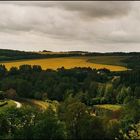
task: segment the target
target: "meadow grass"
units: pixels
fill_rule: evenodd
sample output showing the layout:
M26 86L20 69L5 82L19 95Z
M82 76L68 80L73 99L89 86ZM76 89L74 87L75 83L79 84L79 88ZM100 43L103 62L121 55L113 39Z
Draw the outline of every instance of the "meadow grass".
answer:
M100 108L113 111L117 111L121 109L123 107L121 105L117 105L109 104L104 104L102 105L94 105L98 108Z
M32 103L33 104L44 110L46 110L49 106L50 105L46 102L40 100L30 99L30 100Z
M12 107L16 107L16 105L14 101L12 100L8 100L7 103L9 103L5 105L1 107L0 106L0 111L4 111L4 110L9 108Z
M21 98L19 102L20 102L24 105L22 106L30 106L44 110L46 110L48 108L49 104L48 103L41 100L29 99L25 98Z
M4 64L8 70L13 66L16 67L20 67L18 66L26 64L33 65L40 65L44 70L48 69L52 69L57 70L55 69L63 67L67 69L68 69L76 67L89 67L97 69L106 68L110 70L111 71L123 71L127 70L127 68L123 66L115 66L115 62L113 65L104 64L100 64L91 62L88 61L94 58L92 57L64 57L62 58L49 58L41 59L27 60L13 61L5 62L1 62L0 64Z
M86 61L93 63L103 64L110 65L122 66L126 66L126 64L121 61L125 59L129 57L127 56L95 56L90 58Z
M25 105L28 106L26 105L30 106L35 107L41 110L46 110L50 107L55 111L56 111L58 104L59 103L54 101L48 100L45 101L33 99L27 99L23 98L25 99L22 98L22 105L23 103L25 107Z

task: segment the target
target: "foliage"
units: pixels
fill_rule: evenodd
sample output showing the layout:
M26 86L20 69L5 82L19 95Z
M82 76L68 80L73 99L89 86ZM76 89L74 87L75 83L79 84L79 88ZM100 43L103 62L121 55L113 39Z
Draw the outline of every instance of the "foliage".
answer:
M139 97L140 99L140 73L139 69L122 72L112 72L106 69L102 69L98 70L90 68L77 68L65 69L64 67L54 70L49 69L45 70L37 65L21 65L19 68L13 67L8 71L4 65L0 65L0 99L4 99L6 97L11 98L20 97L20 98L24 97L25 100L32 100L32 102L36 102L44 109L39 111L31 107L24 107L19 109L15 108L8 108L11 106L15 106L12 101L8 101L8 104L0 108L0 139L135 139L139 138L140 106ZM53 103L52 108L47 106L49 102ZM34 99L43 100L47 102L38 101ZM53 107L57 105L57 109ZM119 53L114 55L120 55ZM49 101L51 100L57 100L55 101Z
M65 139L67 135L66 134L65 127L64 123L59 121L55 113L50 109L47 110L47 112L43 112L39 114L38 115L38 110L35 109L30 107L25 107L27 108L22 108L18 109L14 108L10 108L2 112L0 112L0 138L19 139L31 139L35 138L56 139Z
M121 130L123 135L122 137L129 139L133 138L131 136L132 133L131 132L137 133L137 132L139 128L135 128L135 126L139 123L140 119L140 104L138 100L136 99L134 99L132 100L125 105L124 110L122 114L122 117L120 123L121 121Z

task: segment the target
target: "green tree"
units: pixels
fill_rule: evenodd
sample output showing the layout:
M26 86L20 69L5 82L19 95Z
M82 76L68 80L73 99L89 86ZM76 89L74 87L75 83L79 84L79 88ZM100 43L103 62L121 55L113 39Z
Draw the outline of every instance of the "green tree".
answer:
M90 111L86 106L86 105L82 103L78 100L77 99L72 97L73 96L69 96L65 101L65 102L60 105L59 111L59 115L61 119L62 120L66 122L66 126L68 131L68 138L71 139L103 139L104 137L104 130L102 120L97 117L94 117L90 115ZM102 138L101 136L102 134Z
M19 72L17 67L11 67L9 71L9 74L12 75L18 74Z
M120 122L118 120L114 119L111 120L110 119L108 123L107 121L105 125L104 123L106 130L106 139L112 139L119 138L120 132Z
M126 104L124 110L123 115L123 119L130 120L131 122L138 123L138 122L140 119L140 111L139 107L140 109L140 104L139 100L135 99L132 100Z
M140 86L137 86L135 89L134 94L137 98L140 98Z
M34 128L34 138L37 139L51 139L49 140L58 139L66 139L67 135L65 124L65 123L59 120L55 113L52 109L48 109L44 114L43 116L45 117L41 118L41 120L37 123L36 124Z
M113 91L113 85L111 84L107 84L105 89L104 98L106 99L107 103L115 103L116 102L116 98L114 97L116 97L116 93L114 89Z
M5 135L8 135L9 131L10 124L9 123L6 117L6 112L2 111L4 112L0 112L0 136L1 140Z
M29 98L32 97L32 83L30 81L24 80L19 80L17 87L17 92L21 97L25 97Z
M132 129L133 130L129 131L129 138L127 139L134 139L135 140L140 139L140 122L136 124L135 123L132 127Z
M19 67L19 71L22 73L31 73L32 72L32 68L31 65L22 65Z
M129 132L134 130L133 126L138 123L139 123L140 119L140 111L139 107L140 109L140 104L138 100L137 99L133 99L132 101L127 103L124 108L122 114L121 121L121 125L122 137L125 136L130 139L131 138L129 134Z
M59 115L62 120L66 122L66 124L68 131L68 135L70 139L78 139L80 138L80 134L79 129L80 129L82 124L81 125L81 120L87 115L86 108L86 106L82 103L77 100L78 99L72 98L70 95L65 101L63 104L62 103L59 109Z
M35 72L41 72L42 70L41 66L37 65L33 65L32 70Z
M96 140L100 139L101 140L106 138L105 135L105 131L104 126L103 119L100 118L95 116L96 117L91 116L87 116L89 117L83 119L82 124L80 130L80 139L85 140L85 139L90 140L94 139Z
M4 100L5 98L5 93L2 91L0 91L0 100Z
M5 96L9 99L15 99L17 96L16 90L15 90L11 88L12 89L10 89L5 92Z
M38 92L35 92L34 94L34 98L37 99L41 100L42 98L42 93Z
M4 75L7 73L7 69L6 69L5 65L0 65L0 77L6 76Z
M122 87L120 92L118 94L116 98L117 98L117 102L121 104L125 101L124 100L128 95L128 89L126 87Z
M27 108L19 108L21 109L13 108L9 108L1 112L0 110L0 138L5 139L3 138L10 139L31 139L33 134L32 133L32 129L35 123L36 119L36 117L38 113L35 109L30 107L25 107Z
M98 84L95 82L91 82L89 86L88 92L89 96L93 98L94 97L96 97L98 92L97 93L98 89Z

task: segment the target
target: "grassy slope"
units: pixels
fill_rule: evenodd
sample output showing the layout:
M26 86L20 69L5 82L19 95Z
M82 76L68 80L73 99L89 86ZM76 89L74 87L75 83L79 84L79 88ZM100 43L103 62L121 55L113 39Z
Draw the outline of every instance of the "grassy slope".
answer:
M31 99L22 98L21 101L18 102L20 102L25 106L29 105L30 106L37 108L41 110L45 110L48 109L49 106L51 106L55 112L56 108L56 107L54 103L52 102L47 102L39 100Z
M97 56L93 57L92 56L89 60L88 58L88 62L96 63L101 64L111 65L122 66L126 66L126 64L122 62L121 61L129 57L127 56Z
M123 107L121 105L117 105L109 104L104 104L102 105L96 105L97 108L100 108L112 111L116 111L121 109Z
M119 119L120 118L123 106L119 105L111 104L105 104L101 105L96 105L94 106L96 111L95 112L96 115L99 116L107 116L111 119Z
M0 64L4 64L7 68L8 69L9 69L13 66L19 67L19 66L24 64L35 65L41 65L43 69L54 69L61 68L62 66L69 69L69 68L78 67L89 67L98 69L105 68L106 68L112 71L121 71L126 70L128 69L122 66L115 66L115 64L113 65L100 64L88 62L92 58L94 57L66 57L64 58L49 58L43 59L27 60L20 61L4 62ZM99 58L100 60L100 57Z
M28 100L34 105L35 105L40 108L44 110L46 110L48 108L49 104L43 101L32 99Z
M16 103L15 105L14 101L10 100L6 102L8 102L9 103L5 105L1 107L0 106L0 111L2 111L10 107L16 107Z

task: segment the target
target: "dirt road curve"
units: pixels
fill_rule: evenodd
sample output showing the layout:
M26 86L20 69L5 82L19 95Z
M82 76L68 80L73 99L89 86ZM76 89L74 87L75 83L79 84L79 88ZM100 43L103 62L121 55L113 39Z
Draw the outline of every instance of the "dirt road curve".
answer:
M13 102L17 105L16 108L21 108L22 104L16 101Z

